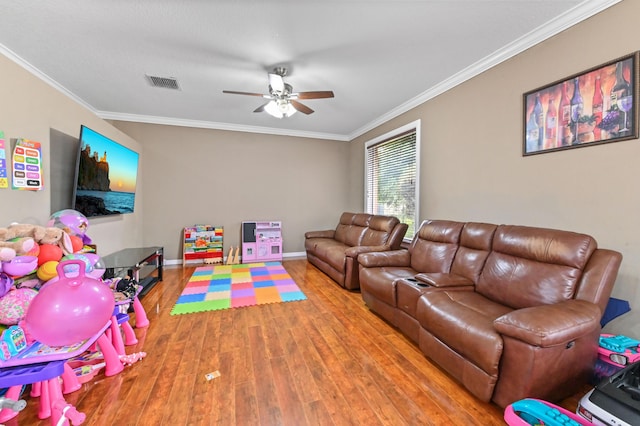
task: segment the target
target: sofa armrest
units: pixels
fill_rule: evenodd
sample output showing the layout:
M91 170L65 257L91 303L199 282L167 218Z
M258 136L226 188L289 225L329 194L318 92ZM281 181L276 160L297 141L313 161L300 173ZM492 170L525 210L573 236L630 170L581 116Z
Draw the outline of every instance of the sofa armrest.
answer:
M452 287L461 287L465 286L469 287L473 287L474 283L470 279L453 273L419 273L414 277L419 281L437 288Z
M347 257L357 258L359 254L373 252L381 252L390 250L390 246L386 245L381 245L377 246L358 246L350 247L344 251Z
M600 327L599 323L601 315L599 307L595 304L585 301L572 299L567 301L549 305L544 305L516 310L497 318L494 322L495 329L500 333L522 341L535 346L546 347L564 344L590 333L596 328Z
M368 268L389 266L402 267L410 266L410 255L408 250L391 250L393 251L374 252L370 252L359 254L357 260L360 265Z
M334 238L335 234L335 230L323 230L319 231L309 231L305 233L305 239L314 238Z

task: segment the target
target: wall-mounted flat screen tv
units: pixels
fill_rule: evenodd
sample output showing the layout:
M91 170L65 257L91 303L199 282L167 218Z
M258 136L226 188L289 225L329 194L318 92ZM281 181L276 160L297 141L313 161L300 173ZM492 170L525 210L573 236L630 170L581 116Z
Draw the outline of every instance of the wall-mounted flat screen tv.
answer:
M82 124L80 132L80 140L76 171L76 181L73 199L75 203L73 208L88 217L103 216L130 213L134 213L137 175L139 157L138 153L87 127Z

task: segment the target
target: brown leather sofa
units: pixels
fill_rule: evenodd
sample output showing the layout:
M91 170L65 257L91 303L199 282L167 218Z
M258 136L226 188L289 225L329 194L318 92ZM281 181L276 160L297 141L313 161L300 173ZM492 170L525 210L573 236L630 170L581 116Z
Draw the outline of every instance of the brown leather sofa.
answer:
M621 263L622 255L615 251L599 248L591 236L567 231L519 226L433 220L423 222L407 250L363 254L358 257L362 298L369 308L402 331L418 345L423 353L450 374L482 401L492 400L501 407L526 397L556 401L576 393L590 378L596 361L600 323Z
M392 216L374 215L363 213L357 213L343 212L335 230L311 231L305 233L305 247L308 261L320 269L345 289L354 290L359 289L359 272L357 262L358 255L365 252L395 250L399 249L407 230L408 226L400 222L398 218Z

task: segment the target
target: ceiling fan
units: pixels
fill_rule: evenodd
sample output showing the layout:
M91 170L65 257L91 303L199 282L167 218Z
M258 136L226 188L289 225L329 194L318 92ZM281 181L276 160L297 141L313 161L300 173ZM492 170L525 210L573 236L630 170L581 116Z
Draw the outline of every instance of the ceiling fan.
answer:
M284 67L276 67L273 71L268 74L269 80L269 94L224 90L223 93L244 95L261 97L270 100L253 111L255 112L265 112L277 118L289 117L298 111L308 115L314 112L312 109L298 101L298 99L305 100L327 98L333 98L335 94L331 91L319 91L293 92L292 86L284 82L284 78L287 74L287 69Z

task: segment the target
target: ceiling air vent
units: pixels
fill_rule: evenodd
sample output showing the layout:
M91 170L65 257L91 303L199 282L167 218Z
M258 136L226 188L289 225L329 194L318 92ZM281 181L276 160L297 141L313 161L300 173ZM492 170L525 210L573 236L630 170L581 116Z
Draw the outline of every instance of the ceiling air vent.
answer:
M171 77L160 77L156 76L146 75L147 78L151 85L155 87L165 88L169 89L180 90L180 88L176 79Z

